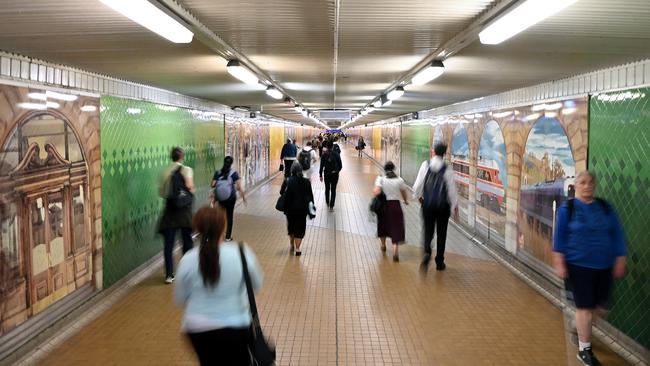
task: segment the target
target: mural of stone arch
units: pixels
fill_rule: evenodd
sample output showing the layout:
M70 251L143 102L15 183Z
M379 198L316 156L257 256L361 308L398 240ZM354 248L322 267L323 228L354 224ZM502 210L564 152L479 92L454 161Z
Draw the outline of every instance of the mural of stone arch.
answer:
M576 171L576 163L571 145L565 129L557 118L549 117L541 117L533 123L528 136L522 160L519 206L517 219L518 233L518 254L522 259L540 267L552 265L552 237L555 213L557 208L568 198L574 195L574 179Z
M506 147L504 137L498 122L491 120L483 126L477 154L476 175L476 230L489 240L494 241L505 246L506 211L508 180Z

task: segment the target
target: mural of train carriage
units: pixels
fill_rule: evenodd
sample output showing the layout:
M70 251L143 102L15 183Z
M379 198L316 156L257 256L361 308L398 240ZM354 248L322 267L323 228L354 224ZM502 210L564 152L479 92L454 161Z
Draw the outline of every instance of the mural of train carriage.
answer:
M65 303L64 299L79 298L79 293L88 294L101 286L101 239L95 229L101 217L99 204L94 197L100 188L99 155L99 133L98 98L67 96L66 100L48 99L46 92L0 85L0 105L3 109L0 117L0 167L0 258L2 262L0 294L0 338L39 314L46 317L48 308L55 304Z

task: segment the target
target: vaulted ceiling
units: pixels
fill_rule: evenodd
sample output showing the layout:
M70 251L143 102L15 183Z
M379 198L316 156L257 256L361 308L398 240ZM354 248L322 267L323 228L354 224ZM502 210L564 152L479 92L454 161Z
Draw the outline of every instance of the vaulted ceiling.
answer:
M241 83L226 72L227 59L237 55L284 90L288 95L311 110L340 108L357 111L413 71L415 67L439 54L443 47L454 45L454 53L445 60L446 73L425 86L407 86L405 95L390 106L379 109L360 119L358 123L367 123L397 115L431 108L650 57L650 0L582 0L500 45L481 45L476 36L487 16L512 6L520 0L260 0L158 0L190 25L196 36L191 44L172 44L95 0L2 0L0 10L0 49L44 60L78 67L86 70L155 86L232 106L245 106L287 119L309 123L287 103L269 98L262 88ZM465 42L457 42L460 34Z

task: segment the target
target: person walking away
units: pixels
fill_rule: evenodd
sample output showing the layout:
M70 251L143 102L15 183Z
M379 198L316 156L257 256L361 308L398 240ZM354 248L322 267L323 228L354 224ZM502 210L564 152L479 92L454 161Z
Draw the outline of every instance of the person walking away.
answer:
M321 134L318 138L318 145L319 157L322 157L323 151L323 150L325 143Z
M374 194L379 195L383 192L386 197L386 205L383 211L378 215L377 228L377 235L380 239L382 253L386 251L386 238L390 236L393 246L393 262L399 262L398 246L404 243L405 239L405 228L404 217L400 202L401 197L405 205L409 205L407 193L409 189L404 180L396 175L394 171L396 166L389 160L384 167L385 174L376 178L375 183Z
M290 242L290 251L295 252L295 256L300 256L302 252L301 247L302 240L305 236L307 215L310 215L310 205L313 205L313 193L310 181L302 176L303 171L300 164L296 164L292 167L291 176L283 182L280 193L284 195L284 211L287 221L287 225Z
M300 152L298 155L298 161L303 170L303 176L311 181L311 178L315 169L315 164L317 160L316 152L312 149L312 142L310 141Z
M159 233L163 234L164 244L164 257L166 277L165 278L165 283L170 284L174 281L173 256L173 250L177 231L181 232L183 254L187 253L193 247L193 243L191 235L192 231L192 209L194 188L193 179L193 171L190 167L183 165L184 159L184 151L179 147L174 147L171 152L172 163L162 172L159 188L159 193L161 197L165 199L165 207L159 223Z
M297 149L296 145L292 143L291 139L287 139L285 144L283 146L281 152L281 158L284 162L284 175L287 179L290 175L291 166L297 157Z
M432 253L431 242L437 228L437 251L435 259L437 271L443 271L446 267L444 260L448 222L452 212L454 213L454 218L458 219L457 193L453 171L447 167L443 159L447 149L447 144L439 143L434 146L434 156L429 160L422 163L413 187L415 197L421 204L421 211L424 229L423 246L424 256L420 267L423 272L427 272Z
M365 148L366 145L364 141L363 137L360 137L357 144L358 157L362 158L362 153Z
M342 166L340 155L334 150L332 141L328 141L326 150L325 150L320 164L319 173L320 180L325 183L325 197L326 203L331 213L334 209L336 196L336 188Z
M340 155L341 153L341 149L338 143L338 138L333 138L332 141L333 141L332 150L336 152L336 153Z
M231 156L225 156L222 168L214 173L213 179L211 185L214 189L214 195L215 201L227 212L227 227L225 239L227 242L232 241L232 230L234 222L234 210L237 199L237 192L239 192L244 203L246 202L245 193L241 186L241 180L237 171L232 168L234 160Z
M553 250L554 267L559 277L565 279L567 289L572 293L576 308L576 325L579 343L577 358L586 366L601 365L592 351L591 339L593 318L605 315L605 306L610 296L613 278L622 278L626 271L626 248L623 230L617 214L613 206L604 200L593 195L596 189L596 178L590 171L583 171L576 177L575 198L565 201L558 209Z
M250 365L250 357L248 347L250 343L250 329L252 321L243 274L240 245L242 245L253 289L257 291L261 288L263 277L262 270L252 249L246 245L224 241L227 219L223 209L218 205L214 207L204 207L198 210L193 220L194 229L199 235L200 245L187 253L179 262L178 277L174 290L174 300L176 304L185 308L182 323L182 329L189 339L197 355L201 365Z

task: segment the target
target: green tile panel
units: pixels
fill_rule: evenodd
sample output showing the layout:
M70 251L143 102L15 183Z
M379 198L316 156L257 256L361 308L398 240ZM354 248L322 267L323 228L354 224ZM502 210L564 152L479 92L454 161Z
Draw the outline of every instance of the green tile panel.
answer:
M213 172L224 157L224 127L223 116L215 116L196 111L112 97L101 97L102 200L103 230L103 270L105 288L110 286L162 250L162 238L156 233L157 224L164 202L158 195L158 183L161 172L170 162L170 149L175 146L181 146L186 152L185 164L194 168L194 181L197 188L195 208L208 200L209 186Z
M594 96L590 101L589 156L589 169L596 173L598 180L598 195L605 198L614 205L624 226L628 248L628 259L629 273L625 278L616 282L613 294L611 312L607 318L610 323L641 344L646 349L650 349L650 241L648 233L648 221L650 217L650 87Z

